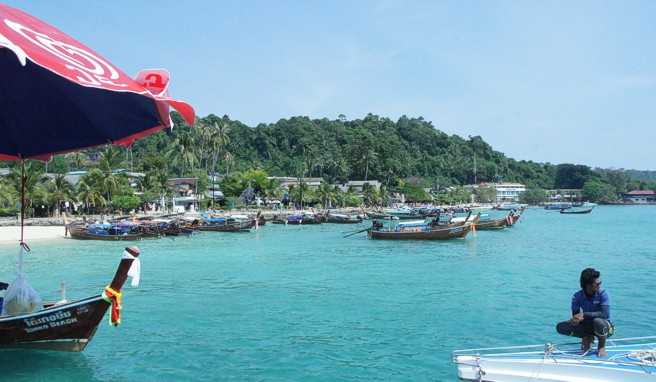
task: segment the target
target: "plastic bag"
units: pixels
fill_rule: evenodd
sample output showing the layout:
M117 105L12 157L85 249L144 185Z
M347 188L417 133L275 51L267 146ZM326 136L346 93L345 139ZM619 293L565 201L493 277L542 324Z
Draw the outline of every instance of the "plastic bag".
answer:
M18 261L18 273L16 278L9 286L6 292L3 303L2 310L2 315L14 315L34 312L42 308L42 301L38 293L29 285L23 272L23 260L27 246L21 246Z
M21 273L19 273L16 279L11 283L6 292L3 304L2 312L6 315L14 315L33 312L41 308L42 302L40 297L36 291L28 284L25 275Z

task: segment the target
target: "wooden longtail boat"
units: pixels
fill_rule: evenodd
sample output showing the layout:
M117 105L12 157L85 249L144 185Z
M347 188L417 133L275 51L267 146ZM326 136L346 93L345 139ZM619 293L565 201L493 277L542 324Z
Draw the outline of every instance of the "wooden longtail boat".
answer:
M82 351L92 339L98 326L111 304L107 302L101 294L84 299L59 305L55 304L46 304L43 309L32 313L13 316L0 316L0 348L25 348L70 351ZM120 263L112 281L109 287L119 293L127 278L128 271L138 254L131 258L123 258Z
M501 218L482 221L476 224L476 230L492 230L501 229L505 228L510 225L508 221L508 217L501 217Z
M302 215L289 215L287 218L287 225L301 225L322 224L322 217L315 214L304 214Z
M477 223L475 228L479 230L496 230L505 228L513 226L519 219L519 215L512 212L504 217L495 219L485 220L481 221Z
M199 231L214 232L241 232L242 230L241 225L237 223L233 223L229 224L215 225L208 224L210 225L202 225L198 227Z
M109 234L105 235L94 234L88 231L84 226L76 225L67 225L69 236L74 239L83 240L92 240L115 241L136 241L141 240L147 237L157 237L152 235L145 235L142 233L135 233L117 234L113 235Z
M369 229L368 234L369 238L373 239L402 240L446 240L464 237L471 231L472 223L465 223L460 225L442 228L438 226L434 228L427 230L422 229L412 230L409 229L396 231L394 230L377 230Z
M356 216L347 215L343 214L335 214L327 213L325 219L326 223L343 224L357 224L362 223L362 219Z

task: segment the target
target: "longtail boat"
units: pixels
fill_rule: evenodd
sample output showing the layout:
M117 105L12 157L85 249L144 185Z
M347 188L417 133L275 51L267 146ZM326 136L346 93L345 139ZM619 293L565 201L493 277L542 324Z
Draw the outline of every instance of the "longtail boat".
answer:
M0 316L0 348L25 348L70 351L78 352L84 350L93 337L108 308L112 307L116 315L117 301L109 296L115 292L120 292L128 276L128 271L139 255L139 251L130 253L131 256L123 256L112 281L102 294L71 302L44 304L43 308L32 313L9 316Z
M287 216L287 224L292 225L301 225L322 224L322 217L315 214L309 213L300 214L292 215Z
M508 221L508 217L503 217L495 219L483 220L476 224L476 230L493 230L506 228L506 227L511 225Z
M362 223L362 219L357 216L352 215L340 214L335 214L330 212L325 215L325 220L327 223L344 224L357 224Z
M518 219L519 219L519 215L516 215L514 211L512 211L507 215L502 217L491 219L481 219L476 225L476 229L481 230L496 230L505 228L513 226Z
M146 234L141 229L133 228L122 230L110 224L88 224L72 223L67 226L67 231L71 238L81 240L92 240L115 241L134 241L141 240L147 237L157 237L157 234Z
M471 230L472 224L466 221L465 223L453 226L439 227L441 226L431 227L429 226L412 228L412 227L397 229L389 229L381 228L375 229L373 228L367 231L369 238L373 239L394 240L446 240L465 237Z

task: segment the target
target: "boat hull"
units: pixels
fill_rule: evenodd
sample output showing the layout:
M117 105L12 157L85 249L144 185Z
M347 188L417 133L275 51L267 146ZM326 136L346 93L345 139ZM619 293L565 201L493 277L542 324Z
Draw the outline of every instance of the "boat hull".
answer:
M534 357L526 358L519 357L510 359L503 358L468 356L459 356L455 358L458 365L458 376L461 381L512 382L626 382L644 382L656 380L656 375L645 372L644 368L627 366L619 368L616 363L611 363L600 360L591 359L583 361L576 358L538 358ZM652 367L651 373L656 373L656 367Z
M90 233L84 230L69 229L69 234L72 239L83 240L90 240L113 241L139 241L148 236L141 234L110 235L95 235Z
M592 208L584 210L571 210L573 209L565 210L565 209L560 211L561 214L588 214L592 212Z
M458 225L459 226L436 229L428 231L379 231L369 230L368 235L371 239L384 240L446 240L466 237L465 236L471 231L471 224Z
M479 230L497 230L505 228L509 226L508 221L506 217L501 218L487 221L482 221L477 224L476 225L476 229Z
M30 314L15 316L0 317L0 348L23 348L79 352L85 348L94 335L97 327L110 305L98 295L84 300L47 308Z

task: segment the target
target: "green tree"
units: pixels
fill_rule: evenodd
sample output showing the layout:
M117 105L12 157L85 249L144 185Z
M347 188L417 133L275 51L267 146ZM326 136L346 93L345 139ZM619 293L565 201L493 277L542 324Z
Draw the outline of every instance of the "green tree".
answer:
M336 200L335 191L334 187L329 184L325 182L322 182L317 191L317 196L323 207L324 208L330 208Z
M611 202L617 200L618 196L615 191L613 187L598 180L589 180L584 184L582 193L584 198L589 201L594 202Z
M61 211L60 210L61 204L64 202L74 202L74 189L72 185L66 180L64 174L58 174L46 184L47 190L49 193L49 198L54 202L55 208L56 216L60 216Z
M547 195L545 190L540 188L529 188L524 192L520 194L520 202L526 204L533 205L537 205L543 203L547 201Z
M93 181L91 177L83 177L79 182L77 186L77 196L78 200L84 204L84 209L86 213L89 213L92 208L96 209L102 207L106 206L106 201L102 194L102 192L92 185Z
M112 200L112 204L114 207L124 211L136 210L140 206L142 202L140 198L135 195L115 195Z
M496 189L493 187L478 187L474 189L474 193L476 200L480 203L491 203L496 202Z

